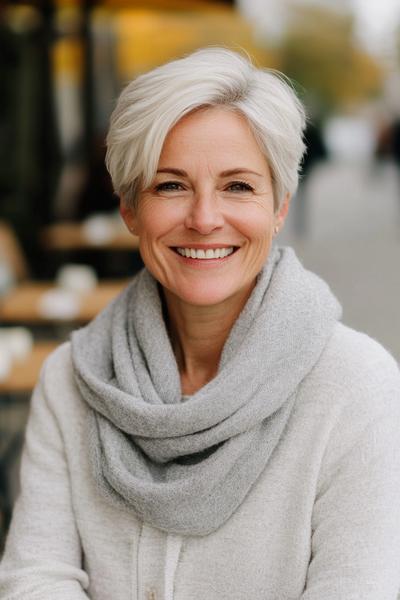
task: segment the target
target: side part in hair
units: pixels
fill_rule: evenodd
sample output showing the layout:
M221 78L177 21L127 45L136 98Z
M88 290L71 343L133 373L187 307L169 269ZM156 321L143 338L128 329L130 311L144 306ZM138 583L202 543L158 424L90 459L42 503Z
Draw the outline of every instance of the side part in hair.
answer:
M247 119L271 170L274 188L275 206L279 206L288 192L291 196L297 188L299 167L305 149L303 135L306 120L304 109L290 84L282 74L269 69L258 69L246 58L235 52L221 48L203 48L183 58L172 61L140 76L127 85L121 94L111 118L107 142L106 164L111 176L115 191L128 203L134 205L140 188L149 186L154 178L165 138L174 125L186 114L203 107L223 106L241 112Z

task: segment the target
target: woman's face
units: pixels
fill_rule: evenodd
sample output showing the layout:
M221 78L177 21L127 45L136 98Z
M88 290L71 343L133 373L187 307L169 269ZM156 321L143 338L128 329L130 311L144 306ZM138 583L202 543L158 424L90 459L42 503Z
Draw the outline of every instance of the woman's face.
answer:
M141 191L135 211L122 206L121 212L130 229L140 237L140 250L143 261L149 270L171 296L189 304L207 306L236 300L242 302L246 300L269 253L274 226L282 224L287 211L288 199L278 214L274 216L274 201L270 171L245 118L237 113L219 108L211 108L197 111L181 119L167 136L161 155L156 176L149 188Z

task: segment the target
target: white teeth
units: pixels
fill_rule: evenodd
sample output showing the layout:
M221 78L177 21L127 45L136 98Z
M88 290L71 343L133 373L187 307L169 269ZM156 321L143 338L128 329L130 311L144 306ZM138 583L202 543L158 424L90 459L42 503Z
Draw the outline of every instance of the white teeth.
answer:
M201 259L208 259L223 258L232 254L234 249L233 247L225 248L208 249L206 250L202 249L198 249L178 247L177 252L182 256L190 258Z

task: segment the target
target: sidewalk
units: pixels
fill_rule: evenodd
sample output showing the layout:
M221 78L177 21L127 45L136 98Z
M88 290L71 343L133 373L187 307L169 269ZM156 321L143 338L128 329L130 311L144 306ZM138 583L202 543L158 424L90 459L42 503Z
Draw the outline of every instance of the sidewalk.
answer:
M293 246L306 267L319 274L327 281L342 304L344 310L343 321L354 328L365 332L379 341L400 361L400 176L392 164L379 165L323 163L316 167L304 189L294 200L288 220L279 240L281 244ZM305 233L297 232L303 220L300 215L304 216Z

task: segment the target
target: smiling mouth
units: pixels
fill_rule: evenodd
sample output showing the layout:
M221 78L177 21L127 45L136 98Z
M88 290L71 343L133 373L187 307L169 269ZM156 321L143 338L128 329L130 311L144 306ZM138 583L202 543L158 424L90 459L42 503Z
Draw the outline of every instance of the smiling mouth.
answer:
M181 257L187 258L203 260L220 259L225 258L230 255L237 251L239 247L235 246L225 247L210 249L202 249L187 247L177 247L173 248Z

